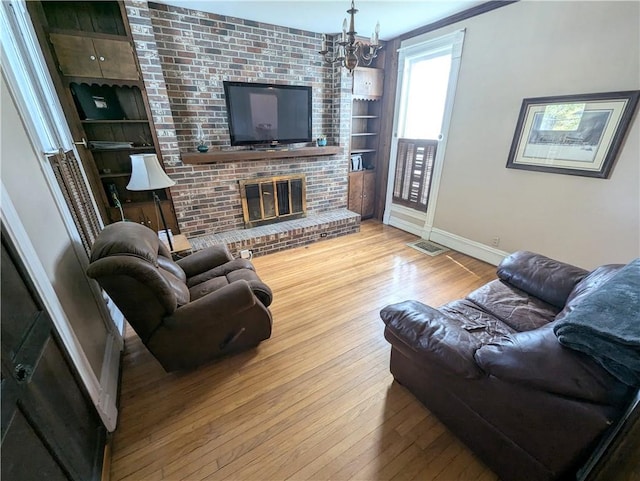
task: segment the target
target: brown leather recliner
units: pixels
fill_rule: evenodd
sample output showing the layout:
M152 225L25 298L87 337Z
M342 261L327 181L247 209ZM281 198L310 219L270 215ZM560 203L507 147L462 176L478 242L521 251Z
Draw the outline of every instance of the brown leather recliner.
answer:
M91 262L86 273L96 280L112 299L140 338L166 371L191 369L215 358L255 346L271 336L272 318L268 307L272 300L272 293L269 287L260 280L250 262L244 259L234 259L224 245L214 246L197 252L174 262L168 250L153 231L137 223L119 222L105 226L92 247Z

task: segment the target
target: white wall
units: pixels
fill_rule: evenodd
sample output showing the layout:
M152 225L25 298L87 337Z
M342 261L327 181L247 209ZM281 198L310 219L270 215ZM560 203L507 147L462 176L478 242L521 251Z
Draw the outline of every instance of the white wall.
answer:
M45 178L38 156L30 142L23 123L9 90L3 73L1 80L1 134L0 161L2 181L7 191L51 284L78 339L96 377L100 380L108 332L81 265L72 247L72 242Z
M509 252L522 249L534 251L587 268L610 262L627 262L640 255L640 115L636 115L610 178L602 179L510 169L505 168L522 98L640 89L640 2L546 2L525 0L433 32L433 38L463 27L467 29L442 178L433 227L488 246L495 235L500 238L499 249Z

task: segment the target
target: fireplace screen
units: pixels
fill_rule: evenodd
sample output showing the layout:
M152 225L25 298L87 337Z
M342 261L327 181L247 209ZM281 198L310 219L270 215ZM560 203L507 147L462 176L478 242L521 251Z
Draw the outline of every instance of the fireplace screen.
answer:
M249 228L261 225L304 217L306 213L306 190L305 177L301 175L292 175L248 180L240 180L240 186L245 227Z

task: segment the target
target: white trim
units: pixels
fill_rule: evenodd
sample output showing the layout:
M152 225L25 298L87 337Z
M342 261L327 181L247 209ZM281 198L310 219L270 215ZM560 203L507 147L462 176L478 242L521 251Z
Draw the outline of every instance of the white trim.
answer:
M31 138L36 140L34 146L42 152L57 152L61 147L66 151L73 149L72 138L61 106L58 101L57 96L35 34L24 0L0 1L0 24L2 31L0 35L2 46L2 63L6 68L8 82L13 92L21 92L15 98Z
M1 51L3 71L21 117L26 127L28 137L35 149L40 162L40 167L46 180L58 211L63 219L67 232L73 241L72 245L80 265L86 270L89 264L80 236L50 164L48 157L60 151L73 151L76 159L80 159L46 64L39 46L24 0L13 0L6 2L0 2ZM114 326L102 299L102 295L97 283L93 282L90 286L108 330L120 334ZM88 189L94 211L98 213L97 205L91 189ZM84 184L89 185L88 179L81 163L79 165ZM98 220L103 228L99 214Z
M389 220L388 224L395 227L426 239L428 238L428 232L425 232L426 218L426 213L415 210L399 204L392 204L389 211ZM404 218L409 217L415 221L411 222L404 219Z
M61 150L73 152L80 159L49 72L38 43L24 0L0 1L0 28L2 72L14 100L39 164L42 173L47 183L56 208L62 219L80 266L86 270L89 261L83 248L81 238L47 157ZM80 376L108 431L115 430L117 415L116 400L120 358L118 353L123 347L122 337L124 325L122 317L112 318L100 288L94 280L88 280L89 286L106 329L106 349L103 356L102 372L98 381L51 285L42 279L48 279L16 211L11 210L11 222L21 227L18 245L25 244L25 237L31 250L28 255L21 256L26 266L40 274L32 278L40 280L40 294ZM9 202L10 208L14 208L2 184L2 203ZM93 194L89 191L94 211L99 212ZM86 174L80 163L80 168L84 182L88 185Z
M107 339L103 360L100 380L101 390L97 406L99 412L108 431L113 432L116 427L118 414L117 403L118 382L121 346L119 348L119 343L120 339L110 334Z
M0 209L3 227L12 241L27 272L43 302L43 306L49 314L54 325L87 391L107 429L112 432L115 428L115 419L112 413L109 415L99 408L105 395L99 381L95 375L78 339L74 332L63 308L53 288L25 229L2 180L0 182Z
M417 54L421 54L427 50L434 51L445 51L450 49L453 43L455 47L452 53L455 57L461 55L461 43L459 47L456 46L464 37L465 29L461 29L445 35L433 38L434 32L428 32L402 41L400 47L397 51L408 56L413 56Z
M397 228L414 235L424 238L424 229L419 227L414 224L410 223L396 217L393 217L389 225Z
M383 223L395 225L400 228L396 221L391 220L393 210L398 206L393 203L393 193L397 160L397 151L400 122L400 115L403 109L402 90L406 90L405 61L409 59L424 56L441 55L447 51L451 52L452 57L448 85L442 124L442 137L438 143L425 219L425 224L421 236L426 238L434 222L440 185L445 159L447 141L454 103L465 33L465 28L444 36L429 40L427 34L403 41L399 50L398 77L393 125L393 132L389 162L389 174L387 178L387 192L383 217ZM406 231L414 233L414 229Z
M439 190L445 160L445 156L455 98L458 77L461 61L462 46L464 38L465 31L461 30L456 38L457 43L453 45L453 50L450 70L449 83L447 90L447 97L445 103L442 126L442 137L438 143L432 176L431 190L427 204L426 224L430 226L433 225L438 200Z
M431 232L429 236L429 240L470 256L481 260L496 266L506 257L509 253L494 248L440 229L432 228Z

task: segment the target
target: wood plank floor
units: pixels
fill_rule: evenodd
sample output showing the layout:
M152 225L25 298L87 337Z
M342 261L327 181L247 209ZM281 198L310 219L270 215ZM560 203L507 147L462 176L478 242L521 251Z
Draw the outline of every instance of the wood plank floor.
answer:
M405 245L417 237L373 221L364 222L359 233L253 259L259 275L274 290L272 337L254 350L221 360L189 373L166 374L129 328L127 332L123 367L119 424L112 442L111 480L375 480L496 480L495 476L389 374L389 345L384 339L379 310L387 304L413 298L435 306L462 296L495 277L495 267L451 250L433 258Z

